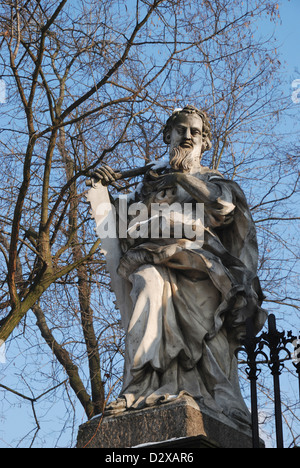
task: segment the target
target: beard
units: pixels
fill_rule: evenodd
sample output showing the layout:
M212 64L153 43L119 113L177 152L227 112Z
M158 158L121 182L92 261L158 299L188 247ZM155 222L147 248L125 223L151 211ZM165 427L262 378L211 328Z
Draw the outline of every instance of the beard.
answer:
M194 151L192 150L194 149L179 147L174 147L170 155L170 166L175 170L181 171L184 172L189 172L195 164L195 160L199 161L200 157L201 156L196 156Z

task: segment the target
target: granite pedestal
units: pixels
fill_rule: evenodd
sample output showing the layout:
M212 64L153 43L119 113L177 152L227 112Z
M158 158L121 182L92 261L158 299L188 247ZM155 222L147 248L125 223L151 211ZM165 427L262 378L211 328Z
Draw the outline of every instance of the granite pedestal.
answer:
M118 415L104 417L99 416L80 426L78 435L77 448L158 448L162 447L173 448L252 448L251 432L244 427L239 427L221 414L218 419L213 414L200 408L192 398L185 397L178 400L158 406L139 410L127 411Z

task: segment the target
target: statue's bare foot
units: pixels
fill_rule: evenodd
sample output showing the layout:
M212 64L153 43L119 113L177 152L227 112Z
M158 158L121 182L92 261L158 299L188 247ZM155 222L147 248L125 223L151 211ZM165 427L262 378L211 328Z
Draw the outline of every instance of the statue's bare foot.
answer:
M109 405L105 408L104 415L105 416L110 416L126 411L126 402L125 398L118 398L118 399L108 404Z

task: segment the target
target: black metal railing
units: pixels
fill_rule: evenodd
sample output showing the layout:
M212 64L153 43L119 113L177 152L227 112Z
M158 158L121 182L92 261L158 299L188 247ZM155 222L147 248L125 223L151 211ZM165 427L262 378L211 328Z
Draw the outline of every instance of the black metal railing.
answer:
M293 335L291 331L287 332L277 330L275 315L270 314L268 318L268 331L262 333L258 336L255 335L252 319L247 320L246 327L246 337L244 341L243 346L238 352L246 353L246 361L247 365L246 372L250 382L251 396L251 407L253 448L260 448L258 408L257 383L258 377L261 371L259 366L263 363L267 364L273 377L274 391L274 407L276 431L276 438L277 448L284 448L280 382L280 376L284 367L284 363L288 360L292 361L298 375L299 393L300 400L300 343L299 336Z

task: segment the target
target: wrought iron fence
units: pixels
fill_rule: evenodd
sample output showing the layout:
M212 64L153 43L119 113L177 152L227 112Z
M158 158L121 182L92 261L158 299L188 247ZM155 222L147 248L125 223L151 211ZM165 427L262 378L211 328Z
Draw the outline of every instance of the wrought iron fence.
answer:
M263 363L267 364L273 377L274 391L274 408L276 432L276 438L277 448L284 448L280 382L280 376L284 367L284 363L288 360L292 361L298 375L299 395L300 400L300 341L299 336L292 335L292 332L278 331L275 316L271 313L268 318L268 331L255 336L252 319L249 319L246 324L246 337L242 346L238 351L246 354L246 359L247 365L246 372L250 382L251 398L252 434L253 444L253 448L260 448L258 408L257 383L258 377L261 371L260 367Z

